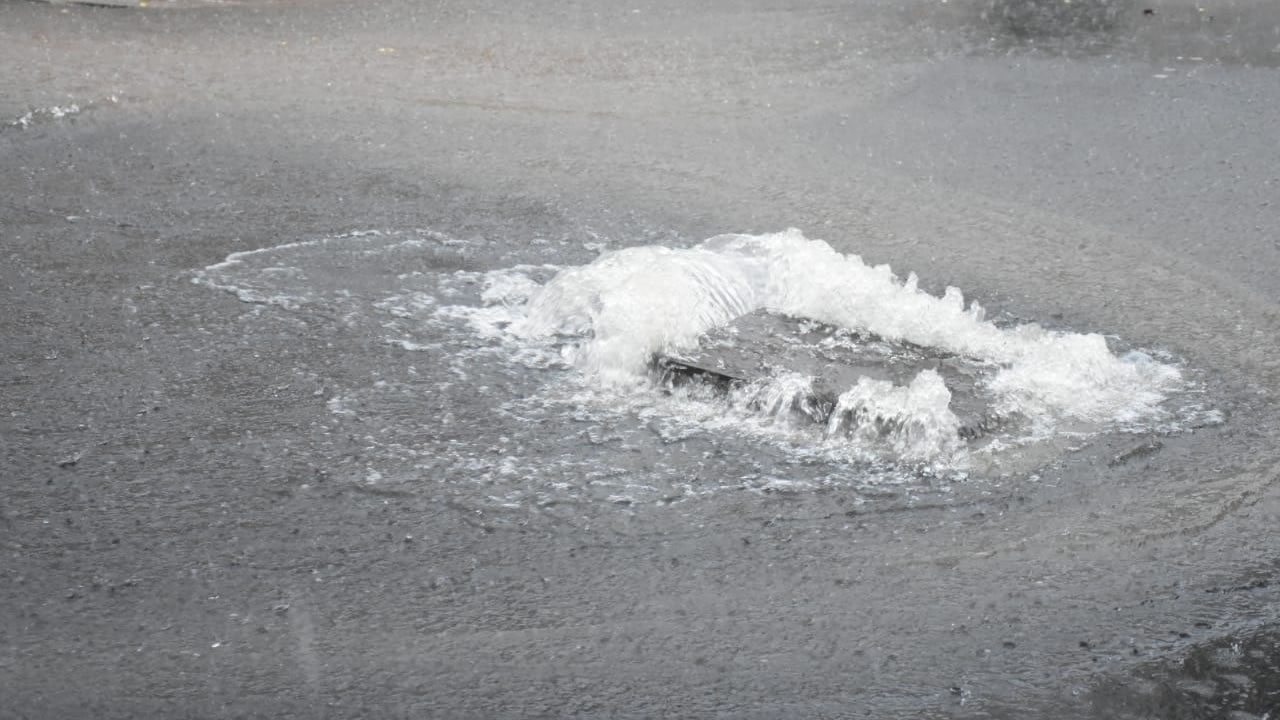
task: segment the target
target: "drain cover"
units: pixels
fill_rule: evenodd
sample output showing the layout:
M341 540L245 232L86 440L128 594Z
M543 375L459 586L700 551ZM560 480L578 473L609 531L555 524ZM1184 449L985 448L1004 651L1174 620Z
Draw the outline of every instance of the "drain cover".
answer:
M654 359L653 370L659 383L668 389L696 381L726 392L790 373L811 378L806 391L791 397L789 409L795 417L833 428L851 424L831 421L838 411L840 395L864 379L907 385L923 371L936 371L951 393L950 408L960 422L958 433L964 440L975 440L990 433L1006 421L991 408L991 398L980 390L981 380L996 367L934 349L901 342L890 342L873 335L758 310L704 335L696 351L662 355ZM895 418L879 417L870 419L890 430Z

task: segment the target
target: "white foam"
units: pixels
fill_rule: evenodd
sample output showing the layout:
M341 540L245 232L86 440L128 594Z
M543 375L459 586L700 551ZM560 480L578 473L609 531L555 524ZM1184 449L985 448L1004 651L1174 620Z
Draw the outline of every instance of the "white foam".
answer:
M9 126L25 129L44 119L57 120L80 113L83 108L78 104L73 103L63 106L52 106L33 109L19 116L8 123Z
M591 336L572 357L583 370L612 384L629 384L639 380L654 353L694 347L700 334L750 311L760 303L755 295L759 280L743 274L757 269L732 255L700 247L687 250L650 246L608 252L589 265L565 269L531 298L526 317L511 329L518 335L528 338L558 336Z
M525 318L513 324L512 331L529 338L569 335L580 337L574 357L580 370L605 382L627 382L643 375L653 354L691 349L703 333L750 311L765 309L946 351L1002 367L990 384L1007 410L1038 414L1049 412L1085 419L1123 421L1150 414L1181 376L1176 368L1153 360L1115 357L1100 335L1048 331L1031 324L1005 330L986 320L978 302L966 305L959 289L949 287L941 298L919 290L914 273L901 281L887 265L869 266L856 255L841 255L825 242L807 239L794 229L772 235L718 235L691 249L641 247L607 253L588 265L563 270L530 300Z
M620 388L642 384L654 355L692 350L706 331L761 309L877 335L886 340L934 348L992 366L993 372L985 384L999 414L1023 414L1044 432L1061 420L1095 423L1131 423L1161 416L1160 402L1182 382L1178 369L1137 352L1117 358L1101 335L1050 331L1033 324L1004 329L987 320L979 303L965 303L961 290L949 286L940 298L919 290L914 273L901 280L887 265L872 266L793 229L772 235L719 235L687 250L650 246L607 252L587 265L565 268L541 289L503 274L489 279L485 297L495 304L465 311L475 330L483 334L507 333L528 342L562 342L562 355L598 386ZM864 378L840 397L841 410L831 421L855 425L827 428L857 442L870 442L872 434L902 459L929 460L962 456L956 417L949 408L950 395L939 375L925 372L905 386ZM804 379L775 378L771 384L755 388L752 402L768 416L793 408Z
M929 370L899 384L864 377L843 388L823 387L825 402L838 398L826 426L812 424L826 412L811 412L815 377L779 373L734 391L728 400L689 388L668 396L653 391L647 376L653 356L692 350L707 342L705 332L762 309L851 331L827 336L818 346L838 350L845 343L892 358L905 350L902 341L970 359L979 373L983 407L1029 419L1032 439L1095 431L1107 423L1143 431L1201 420L1171 422L1161 403L1182 384L1176 367L1138 352L1117 358L1100 335L1047 331L1033 324L1005 329L985 320L982 308L951 287L940 297L920 291L914 274L899 279L887 265L872 266L791 230L771 235L722 235L685 250L652 246L606 252L583 266L520 265L490 272L434 271L419 258L460 242L432 232L366 231L236 253L194 273L193 282L232 293L245 302L316 313L354 325L365 324L381 341L428 355L449 379L482 385L485 379L519 383L543 402L595 419L621 413L642 419L663 443L676 445L707 431L763 440L795 456L899 462L953 470L987 462L1008 446L1028 456L1026 438L999 435L970 446L959 438L960 425L943 378ZM328 406L337 417L355 414L358 402L338 396ZM525 370L567 368L580 372L530 375ZM723 345L739 341L727 332L713 341ZM867 344L866 333L881 337L883 342ZM363 272L352 272L353 264L369 264ZM977 418L966 408L965 423Z
M806 403L811 401L813 393L813 377L787 372L764 380L751 383L737 394L743 404L767 418L783 422L790 422L797 413L806 413Z
M828 423L828 437L845 436L866 444L886 442L896 457L910 461L937 461L953 463L964 454L964 446L959 437L959 420L949 407L951 394L937 371L926 370L919 373L907 386L897 386L888 381L861 377L854 386L840 396Z

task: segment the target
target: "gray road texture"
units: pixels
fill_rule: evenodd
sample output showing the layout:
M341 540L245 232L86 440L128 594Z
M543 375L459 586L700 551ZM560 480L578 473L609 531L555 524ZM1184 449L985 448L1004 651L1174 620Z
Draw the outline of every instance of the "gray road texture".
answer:
M0 17L0 718L690 717L1276 718L1280 412L1280 30L1273 2L1071 3L780 0L467 2L278 0L109 8L5 0ZM1200 371L1227 423L1163 439L1158 453L1128 452L1125 438L1107 438L1034 475L960 488L956 501L854 505L838 492L792 496L747 492L661 506L497 509L451 469L387 490L355 481L350 471L370 452L356 427L332 431L331 388L359 386L412 360L335 318L299 318L191 284L192 272L240 251L367 228L431 228L488 248L441 265L483 269L548 259L535 238L569 238L554 262L587 262L578 241L687 243L723 231L772 231L790 226L921 277L934 290L953 283L1001 312L1167 349ZM419 422L425 448L453 433L484 435L485 397L453 398L462 431L433 424L444 400L424 391L421 406L364 420L381 429Z

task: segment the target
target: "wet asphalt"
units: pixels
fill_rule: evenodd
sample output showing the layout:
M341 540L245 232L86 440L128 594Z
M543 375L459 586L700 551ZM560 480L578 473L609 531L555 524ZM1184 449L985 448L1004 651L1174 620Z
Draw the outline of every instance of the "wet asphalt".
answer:
M5 1L0 11L0 717L721 717L1250 718L1280 713L1279 415L1272 399L1280 381L1280 11L1270 2L876 2L372 2L152 3L145 8ZM721 232L791 227L922 277L922 286L958 285L1000 313L1166 349L1195 369L1228 422L1161 439L1109 438L1031 474L968 490L956 502L853 506L834 493L793 497L757 493L663 507L496 511L455 477L423 478L433 490L380 490L349 480L345 470L369 451L357 435L322 433L332 388L367 382L371 368L403 365L403 353L334 322L299 324L273 315L248 326L244 302L191 284L192 272L240 251L367 228L430 228L492 248L460 262L484 270L510 256L542 260L533 238L609 239L613 244L686 243Z

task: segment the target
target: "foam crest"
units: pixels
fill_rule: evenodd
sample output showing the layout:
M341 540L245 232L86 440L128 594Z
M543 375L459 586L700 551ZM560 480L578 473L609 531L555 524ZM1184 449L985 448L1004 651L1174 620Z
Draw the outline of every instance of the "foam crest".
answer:
M738 394L739 402L747 408L767 418L786 423L801 418L817 419L826 415L822 408L818 407L814 394L813 378L796 373L782 373L777 376L750 384Z
M867 445L886 443L897 458L909 461L953 461L963 455L964 446L959 437L959 420L949 407L951 395L940 375L931 370L921 371L908 385L898 386L889 381L861 378L852 388L841 394L828 422L827 437L843 437Z
M795 229L772 235L718 235L692 248L639 247L607 253L588 265L564 269L530 298L525 317L512 327L523 338L570 336L569 358L586 374L611 385L642 380L648 364L656 354L680 352L694 346L701 335L744 314L761 309L873 334L890 341L906 342L990 364L998 368L986 383L1003 412L1068 417L1097 422L1126 422L1159 414L1159 402L1181 381L1178 369L1147 358L1116 357L1100 335L1047 331L1033 324L1004 329L987 320L980 304L966 303L960 289L948 287L940 298L920 290L914 273L901 280L888 265L868 265L857 255L839 253L825 242L809 239ZM886 388L871 381L849 390L863 407L869 407L874 393L885 393L924 412L929 421L947 425L935 407L940 379L922 376L905 388ZM901 440L904 453L911 454L922 425L906 422ZM874 406L893 416L881 400Z
M641 381L652 357L657 353L692 348L706 330L726 323L760 305L756 283L746 274L755 268L732 255L704 248L677 250L653 246L626 249L606 254L589 265L563 270L532 298L525 321L513 325L513 333L527 337L580 336L589 338L572 355L576 365L589 374L614 385Z

